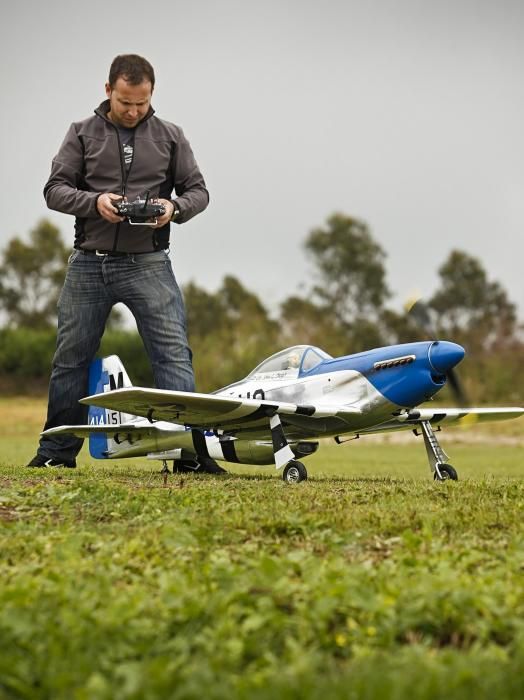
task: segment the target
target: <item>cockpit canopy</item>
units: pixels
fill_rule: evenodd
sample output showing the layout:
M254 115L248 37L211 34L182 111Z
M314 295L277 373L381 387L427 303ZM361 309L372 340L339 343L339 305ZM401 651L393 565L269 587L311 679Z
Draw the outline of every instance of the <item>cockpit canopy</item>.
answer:
M324 360L333 358L330 355L317 347L306 345L297 345L281 351L273 355L265 360L250 373L247 378L257 378L261 375L274 375L275 377L294 376L308 372Z

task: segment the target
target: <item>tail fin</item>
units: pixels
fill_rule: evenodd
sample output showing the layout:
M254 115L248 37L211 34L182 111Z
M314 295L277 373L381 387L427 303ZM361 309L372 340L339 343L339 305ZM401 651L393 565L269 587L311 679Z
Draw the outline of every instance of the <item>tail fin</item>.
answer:
M90 395L101 393L132 386L130 379L121 361L117 355L94 360L90 365L88 387ZM90 405L88 413L88 424L93 425L117 425L131 420L135 417L112 410ZM106 457L108 452L108 438L104 432L90 435L89 442L89 451L93 458L102 459Z

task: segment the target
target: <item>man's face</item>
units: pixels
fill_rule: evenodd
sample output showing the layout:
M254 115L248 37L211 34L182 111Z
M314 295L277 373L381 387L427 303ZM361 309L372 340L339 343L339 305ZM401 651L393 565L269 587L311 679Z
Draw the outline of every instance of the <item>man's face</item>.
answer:
M106 83L106 94L110 102L110 109L108 116L115 125L133 129L146 115L149 109L152 95L152 86L150 81L144 81L137 85L132 85L120 76L116 81L113 87Z

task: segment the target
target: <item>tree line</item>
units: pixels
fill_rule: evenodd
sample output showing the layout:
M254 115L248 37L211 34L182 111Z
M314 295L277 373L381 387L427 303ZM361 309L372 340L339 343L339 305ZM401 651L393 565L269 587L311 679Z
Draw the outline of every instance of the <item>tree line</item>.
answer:
M300 343L317 345L334 356L357 352L382 345L427 339L427 330L421 329L405 311L390 308L392 293L387 283L386 254L364 222L337 212L306 236L303 247L312 267L311 279L302 295L293 295L282 301L278 313L272 317L258 296L233 275L226 275L215 293L190 282L183 287L187 310L189 341L193 350L197 389L207 392L241 378L267 356L287 346ZM463 344L468 352L460 372L472 402L520 403L524 376L522 328L515 308L501 284L490 279L481 262L464 250L452 250L438 269L438 286L432 297L426 300L437 336ZM56 305L70 252L57 227L44 218L33 228L27 243L15 236L2 252L0 268L0 308L5 319L0 332L0 385L6 390L42 387L47 379L55 340ZM152 375L137 332L124 330L118 312L113 312L99 353L119 353L135 383L152 384Z

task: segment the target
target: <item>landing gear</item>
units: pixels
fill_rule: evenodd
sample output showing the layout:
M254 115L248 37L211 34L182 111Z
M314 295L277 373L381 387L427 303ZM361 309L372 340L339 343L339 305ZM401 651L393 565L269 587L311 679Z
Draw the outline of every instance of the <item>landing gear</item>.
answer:
M160 473L163 475L163 486L167 488L167 480L168 476L170 473L167 463L168 462L164 459L163 458L162 463L163 467Z
M434 476L434 480L443 481L450 479L455 481L459 479L456 471L451 465L447 464L438 464L438 472L435 468Z
M282 477L285 483L298 483L307 480L307 471L304 465L300 461L294 460L290 460L284 469Z
M435 480L442 481L451 479L456 481L458 477L457 473L453 466L447 463L448 456L441 447L436 437L432 427L429 421L421 421L420 425L428 458L429 464Z
M193 459L177 459L173 460L173 474L179 473L218 474L227 474L227 471L218 465L216 461L207 457L198 456Z

